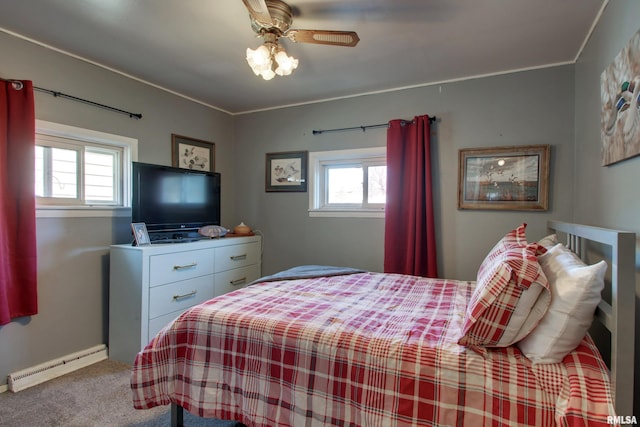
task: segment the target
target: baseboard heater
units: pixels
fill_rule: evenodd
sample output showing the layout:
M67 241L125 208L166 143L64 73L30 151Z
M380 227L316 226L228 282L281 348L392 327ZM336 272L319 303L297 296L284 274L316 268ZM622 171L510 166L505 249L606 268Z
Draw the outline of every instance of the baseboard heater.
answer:
M10 391L17 392L42 383L98 362L108 358L107 347L103 344L37 365L8 375L8 387Z

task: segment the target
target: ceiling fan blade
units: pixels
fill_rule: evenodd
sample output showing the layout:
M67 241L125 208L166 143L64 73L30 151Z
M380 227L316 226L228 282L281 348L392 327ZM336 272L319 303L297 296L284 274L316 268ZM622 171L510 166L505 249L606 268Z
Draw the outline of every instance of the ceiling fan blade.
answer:
M359 38L356 32L350 31L309 30L297 30L293 29L286 32L286 37L294 42L305 43L324 44L328 45L352 47L356 46L360 39Z
M272 19L267 6L265 0L243 0L244 5L248 10L252 18L257 22L261 24L268 25L272 25Z

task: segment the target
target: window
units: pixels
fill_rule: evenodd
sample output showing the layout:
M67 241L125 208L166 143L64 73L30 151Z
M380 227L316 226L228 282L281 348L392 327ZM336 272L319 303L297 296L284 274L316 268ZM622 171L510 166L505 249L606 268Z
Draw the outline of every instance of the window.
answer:
M35 194L37 198L38 216L61 216L63 210L80 212L84 216L93 216L100 211L102 217L105 212L130 206L130 164L137 154L137 140L115 135L41 121L37 121L36 130L35 173Z
M355 217L384 217L384 212L386 197L386 148L381 146L376 148L316 152L309 153L309 208L310 216Z

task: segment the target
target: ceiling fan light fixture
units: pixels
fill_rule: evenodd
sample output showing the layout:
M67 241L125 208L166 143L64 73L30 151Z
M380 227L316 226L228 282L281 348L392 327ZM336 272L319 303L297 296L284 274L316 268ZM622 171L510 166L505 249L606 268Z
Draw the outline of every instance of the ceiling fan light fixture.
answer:
M271 80L276 74L281 76L290 75L298 65L298 60L291 56L288 56L285 50L276 43L271 42L267 42L254 50L247 47L246 54L246 58L249 65L256 76L261 76L265 80Z
M260 74L264 80L270 80L274 78L276 74L272 69L267 69Z
M298 59L288 55L284 49L280 48L280 49L275 55L275 60L278 66L275 71L275 73L281 76L289 75L297 68L298 64Z
M254 50L247 48L246 53L246 59L249 65L255 74L258 75L272 67L271 52L265 45L261 45L261 46Z

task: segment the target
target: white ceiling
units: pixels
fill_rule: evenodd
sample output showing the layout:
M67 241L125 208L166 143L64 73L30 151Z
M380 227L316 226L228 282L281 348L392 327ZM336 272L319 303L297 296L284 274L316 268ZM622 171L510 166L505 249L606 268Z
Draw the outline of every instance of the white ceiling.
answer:
M355 48L293 43L286 39L280 43L301 62L292 75L265 81L253 74L245 60L246 47L256 48L262 43L251 29L248 12L241 0L0 0L0 30L43 44L216 108L233 114L395 89L574 62L608 0L287 0L295 12L292 29L356 30L361 40ZM26 78L22 76L0 76L7 78Z

